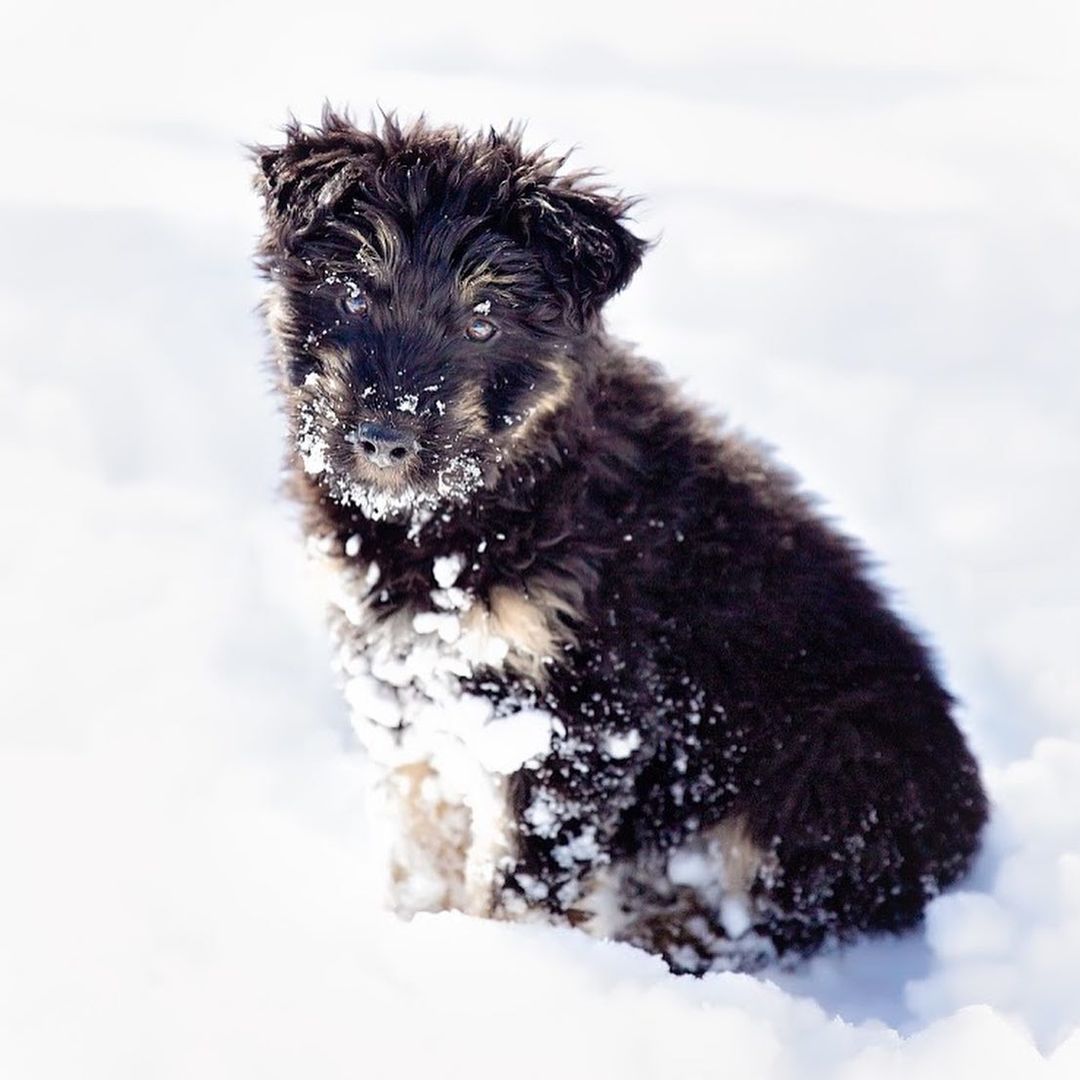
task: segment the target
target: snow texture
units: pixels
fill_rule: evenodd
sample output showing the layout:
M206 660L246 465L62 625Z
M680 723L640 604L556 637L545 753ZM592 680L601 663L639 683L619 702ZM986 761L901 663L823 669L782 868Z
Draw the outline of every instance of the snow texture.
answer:
M446 4L380 11L377 5L192 5L180 10L60 1L6 12L0 62L6 133L0 184L0 451L5 493L0 545L0 1076L14 1080L385 1076L735 1078L1072 1078L1080 1075L1080 501L1080 397L1078 13L1070 0L1015 5L961 2L679 5L642 20L624 5L507 9L483 27ZM569 930L424 913L402 923L379 910L364 808L363 757L330 674L323 612L291 510L277 494L282 422L268 393L249 254L259 223L239 140L270 140L289 109L314 119L324 97L363 112L377 103L477 127L528 117L530 140L568 148L647 199L636 212L644 232L663 240L609 316L613 329L665 363L696 394L771 441L878 557L899 609L929 629L994 797L994 819L973 877L931 904L924 933L865 943L786 975L672 977L655 958ZM487 752L504 769L544 738L540 719ZM691 851L676 859L676 873L701 877ZM449 620L422 631L444 642Z

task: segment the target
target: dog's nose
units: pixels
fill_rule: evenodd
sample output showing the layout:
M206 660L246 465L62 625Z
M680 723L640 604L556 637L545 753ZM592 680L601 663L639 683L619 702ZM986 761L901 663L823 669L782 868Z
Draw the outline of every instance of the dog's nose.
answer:
M417 448L416 440L406 433L387 425L369 422L358 425L356 443L360 453L366 461L380 469L401 468L415 455Z

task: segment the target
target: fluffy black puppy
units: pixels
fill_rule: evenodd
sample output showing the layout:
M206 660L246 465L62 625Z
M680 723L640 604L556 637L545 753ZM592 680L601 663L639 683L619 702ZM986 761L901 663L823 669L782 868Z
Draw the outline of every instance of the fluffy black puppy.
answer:
M976 849L987 806L975 767L925 649L868 581L858 549L819 518L788 475L681 399L661 374L606 335L599 311L636 271L646 245L623 225L626 206L543 154L524 151L516 132L477 135L390 120L368 132L329 112L318 129L289 128L283 146L256 150L267 227L260 248L280 391L291 429L288 469L313 550L331 572L333 619L347 698L376 770L390 892L402 912L453 907L488 916L563 921L661 953L677 971L754 965L776 955L798 956L861 931L899 931L918 922L927 899L962 875Z

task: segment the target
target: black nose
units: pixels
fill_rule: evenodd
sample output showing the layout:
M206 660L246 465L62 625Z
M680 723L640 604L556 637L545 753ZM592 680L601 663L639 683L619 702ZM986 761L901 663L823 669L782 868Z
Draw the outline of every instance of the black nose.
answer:
M369 422L358 425L356 442L362 456L370 463L380 469L403 467L415 454L417 447L416 440L410 435L387 425Z

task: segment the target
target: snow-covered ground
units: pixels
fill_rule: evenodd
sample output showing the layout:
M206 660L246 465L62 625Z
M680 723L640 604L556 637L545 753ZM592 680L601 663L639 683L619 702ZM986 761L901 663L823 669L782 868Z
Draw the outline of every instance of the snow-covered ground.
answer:
M39 3L5 13L0 58L0 333L0 1078L542 1077L1072 1078L1080 1075L1080 372L1079 9L1074 2L717 3L708 16L684 8L546 4L494 9L455 5L219 3L169 7ZM429 915L403 925L378 912L367 873L359 756L327 668L327 647L290 509L275 496L280 426L265 380L249 252L258 223L240 142L270 138L288 108L313 119L324 96L364 113L375 102L474 126L527 117L534 140L581 145L578 157L646 196L638 220L663 241L611 313L612 325L779 452L877 554L900 607L930 632L993 791L995 820L973 879L931 906L926 933L863 945L787 976L674 978L653 957L563 931Z

